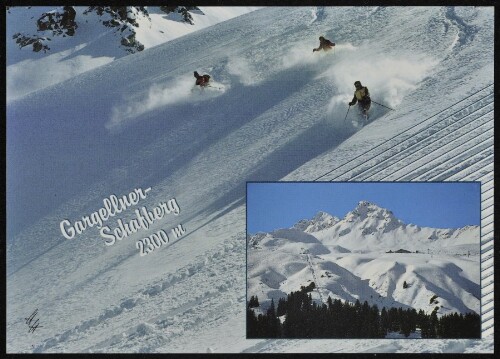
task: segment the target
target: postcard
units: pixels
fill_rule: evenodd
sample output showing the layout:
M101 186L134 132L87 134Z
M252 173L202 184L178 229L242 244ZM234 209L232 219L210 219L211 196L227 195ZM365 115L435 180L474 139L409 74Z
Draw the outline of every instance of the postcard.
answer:
M6 353L397 353L406 352L493 353L494 77L494 6L330 6L4 6L6 18Z

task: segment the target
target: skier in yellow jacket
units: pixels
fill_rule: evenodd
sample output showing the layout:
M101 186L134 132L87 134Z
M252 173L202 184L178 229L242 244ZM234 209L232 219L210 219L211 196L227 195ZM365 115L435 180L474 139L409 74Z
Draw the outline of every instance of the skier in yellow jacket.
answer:
M369 109L371 105L371 101L369 93L367 87L362 86L360 81L355 81L354 85L356 89L354 93L354 96L351 102L349 102L349 106L353 106L358 102L361 109L362 114L366 116Z

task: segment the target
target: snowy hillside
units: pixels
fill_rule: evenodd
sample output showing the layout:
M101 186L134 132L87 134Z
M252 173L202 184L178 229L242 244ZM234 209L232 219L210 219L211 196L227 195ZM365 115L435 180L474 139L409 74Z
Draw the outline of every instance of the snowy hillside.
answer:
M11 7L7 10L7 72L8 100L19 98L29 93L66 80L84 72L111 62L126 55L147 49L215 24L258 9L254 7L187 7L175 7L171 9L164 7L123 7L125 14L120 18L120 7L98 6L89 7L75 6L75 24L70 33L59 24L64 12L63 6L57 7L32 6L28 7ZM53 14L52 20L57 24L44 31L39 30L38 20L48 23L49 19L46 14ZM39 40L39 50L35 52L33 43L28 39ZM125 38L130 37L134 38L132 42Z
M250 237L248 243L248 273L247 296L257 295L263 307L269 306L271 299L277 300L313 281L317 287L313 297L320 303L324 303L328 297L353 302L358 300L386 308L396 307L421 309L429 313L439 304L438 316L455 312L480 312L479 253L479 227L472 226L456 229L444 229L422 228L415 225L407 225L395 217L391 211L362 200L358 206L341 220L332 221L332 216L320 211L311 221L301 221L297 224L309 223L306 229L299 230L297 225L290 229L280 229L267 234L261 233ZM401 249L409 253L396 253ZM408 283L408 288L403 287L404 282ZM431 300L435 296L440 299Z
M95 57L91 66L102 65L49 87L53 77L63 79L64 68L51 72L50 63L26 61L7 65L7 352L493 352L493 52L494 8L389 7L271 8L259 9L113 61ZM461 291L452 294L468 308L478 311L476 294L481 293L483 340L396 340L286 340L246 340L246 275L245 182L280 180L307 181L396 181L481 181L481 286L467 274L477 269L478 258L451 258L441 266L443 293L431 288L450 307L460 305L448 295L447 277L459 282ZM309 263L319 275L349 273L345 283L327 282L324 291L343 285L346 298L362 283L365 298L384 290L400 303L428 300L400 289L400 280L415 280L415 287L429 282L427 274L417 277L430 264L410 253L398 266L388 253L373 261L365 254L358 254L359 263L341 258L351 250L342 243L326 243L337 219L325 217L324 225L311 227L308 233L285 229L283 246L290 246L289 267L270 271L268 286L278 293L284 275L292 288L308 270L299 249L308 249ZM147 193L138 203L103 221L111 228L132 221L141 207L166 209L159 205L175 198L181 212L162 215L151 226L107 246L97 225L88 226L70 240L61 234L61 221L91 223L113 193L118 199L136 191ZM369 124L359 125L354 107L344 122L355 79L369 87L372 99L395 110L372 105ZM140 256L140 240L164 228L171 238L145 256ZM369 284L366 274L372 270L385 271L397 288L384 287L384 281ZM194 89L193 71L211 74L214 88ZM322 34L337 44L334 53L312 52ZM31 334L24 319L36 310L41 327ZM74 47L62 49L54 59L76 55ZM186 232L177 239L170 230L181 224ZM40 72L21 71L22 63L39 67ZM7 16L7 38L14 24ZM88 43L99 47L101 36ZM41 91L25 91L32 86Z

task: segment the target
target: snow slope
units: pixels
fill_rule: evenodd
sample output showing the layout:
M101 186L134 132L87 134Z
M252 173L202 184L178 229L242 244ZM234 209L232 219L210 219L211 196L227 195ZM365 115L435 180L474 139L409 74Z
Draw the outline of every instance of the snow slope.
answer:
M493 291L493 8L387 7L365 8L279 8L265 8L209 27L130 56L126 56L55 85L7 102L7 352L230 352L493 352ZM245 263L245 181L280 180L476 180L482 182L481 291L484 340L414 341L392 339L381 341L282 341L245 339L246 276ZM124 195L136 188L153 188L140 204L151 208L175 196L182 213L157 221L150 231L138 233L107 247L96 228L89 228L72 241L63 238L58 226L62 219L78 220L98 209L109 194ZM368 86L374 100L396 109L389 112L374 105L371 122L362 128L344 119L354 80L358 79ZM134 243L152 230L172 228L181 222L188 233L142 258ZM223 90L191 91L194 70L208 72ZM312 53L320 33L337 43L335 54ZM37 307L42 327L27 338L24 319ZM22 75L14 80L21 86L31 81ZM119 217L128 221L133 215L130 209Z
M44 13L62 9L61 7L30 6L32 7L10 7L7 13L6 43L7 47L7 101L20 98L29 93L66 80L129 54L120 44L121 33L114 28L102 26L102 19L94 13L84 14L88 7L76 6L76 20L78 27L74 36L52 36L52 31L47 31L41 34L37 30L36 20ZM201 7L197 10L192 10L193 25L180 20L177 13L166 14L157 7L146 7L148 12L149 16L137 15L136 20L138 27L134 29L138 41L147 49L215 24L255 10L256 7ZM20 32L27 35L36 34L50 37L50 51L34 53L30 46L20 48L12 38L15 34Z

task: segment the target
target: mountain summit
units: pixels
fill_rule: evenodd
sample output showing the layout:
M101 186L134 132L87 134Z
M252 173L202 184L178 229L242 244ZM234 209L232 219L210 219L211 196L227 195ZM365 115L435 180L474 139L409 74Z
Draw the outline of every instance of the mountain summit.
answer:
M367 201L360 201L355 209L347 214L344 218L349 221L357 219L362 220L369 218L380 220L390 221L393 220L397 220L394 216L392 211L386 209L378 206L378 205L371 203Z

